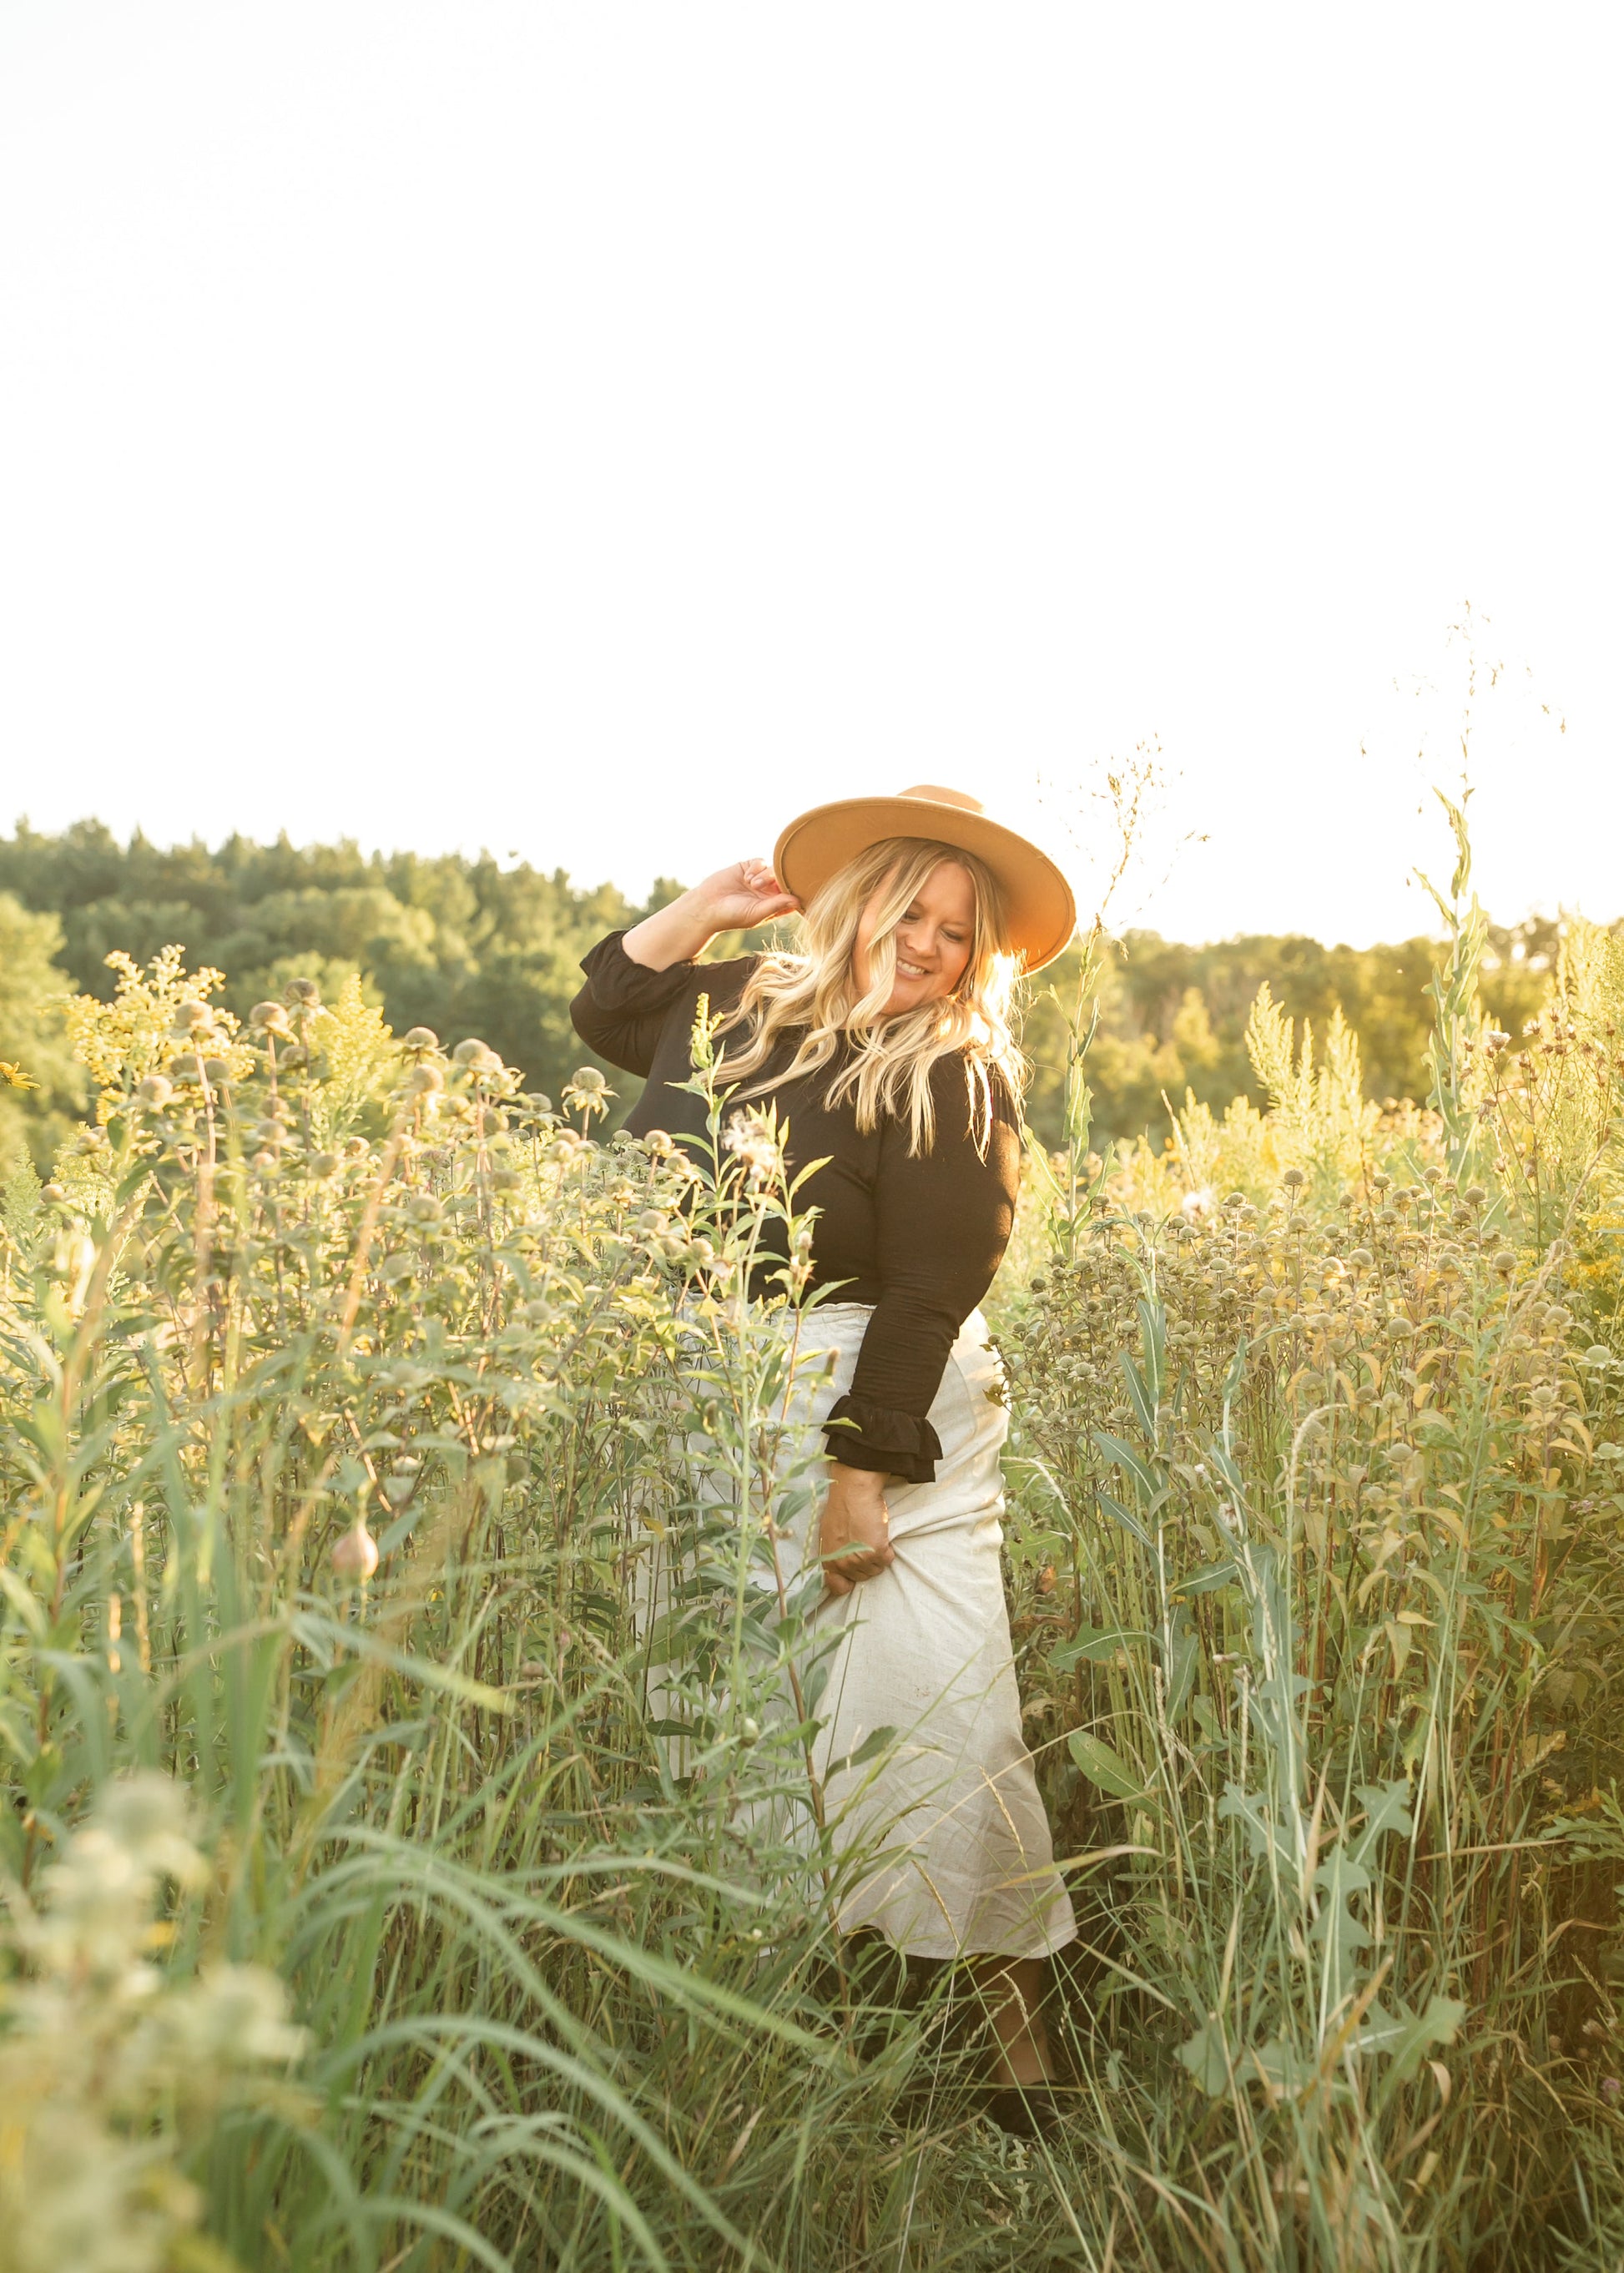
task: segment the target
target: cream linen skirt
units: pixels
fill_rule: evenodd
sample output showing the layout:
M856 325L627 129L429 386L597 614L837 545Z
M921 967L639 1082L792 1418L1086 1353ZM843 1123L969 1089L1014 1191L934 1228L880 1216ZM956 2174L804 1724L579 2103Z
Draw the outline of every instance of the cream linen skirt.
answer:
M887 1491L894 1563L842 1597L824 1595L815 1617L816 1643L839 1634L816 1711L823 1722L814 1756L837 1851L866 1858L838 1906L842 1931L876 1930L906 1953L941 1960L981 1954L1041 1958L1075 1939L1076 1927L1023 1736L1001 1568L1003 1494L1000 1453L1007 1431L999 1361L979 1311L960 1330L929 1416L943 1445L935 1482L913 1486L893 1478ZM780 1464L785 1474L814 1472L823 1448L818 1424L849 1386L871 1312L867 1305L827 1304L802 1316L797 1380ZM779 1562L787 1581L804 1566L816 1512L801 1492L802 1512L779 1542ZM877 1758L836 1772L881 1729L896 1731Z

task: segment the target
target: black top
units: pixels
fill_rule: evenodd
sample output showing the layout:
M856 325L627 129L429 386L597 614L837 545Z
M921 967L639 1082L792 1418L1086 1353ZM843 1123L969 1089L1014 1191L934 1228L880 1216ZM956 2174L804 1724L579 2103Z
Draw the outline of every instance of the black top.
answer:
M828 1452L846 1464L918 1482L932 1481L942 1447L928 1417L960 1326L988 1290L1009 1240L1017 1192L1020 1140L1018 1112L1002 1076L991 1073L992 1129L984 1159L975 1144L962 1053L939 1060L931 1076L937 1128L930 1152L910 1158L908 1123L886 1115L870 1134L860 1133L851 1103L831 1110L824 1095L838 1067L828 1067L768 1093L788 1132L785 1155L792 1174L810 1161L823 1160L797 1197L820 1211L813 1227L812 1286L839 1284L833 1299L874 1305L849 1394L836 1401L826 1425ZM628 957L618 932L598 944L583 961L588 982L571 1006L575 1030L604 1058L647 1081L624 1126L637 1136L662 1128L676 1138L709 1144L705 1102L680 1085L692 1079L689 1039L699 994L708 995L713 1014L733 1008L756 958L650 970ZM798 1043L788 1036L762 1072L766 1078L789 1062Z

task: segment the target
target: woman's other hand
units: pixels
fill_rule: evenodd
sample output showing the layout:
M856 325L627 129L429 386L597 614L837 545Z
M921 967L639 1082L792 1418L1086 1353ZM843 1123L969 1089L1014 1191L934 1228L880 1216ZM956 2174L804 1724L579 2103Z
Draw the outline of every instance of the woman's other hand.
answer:
M718 933L750 928L799 909L799 900L782 889L770 865L758 859L744 859L718 872L628 931L622 943L629 959L657 971L696 957Z
M695 889L708 904L717 931L751 928L800 908L798 900L782 889L770 864L759 859L744 859L716 873Z
M830 1461L830 1481L820 1517L818 1548L827 1589L836 1596L848 1594L855 1583L878 1576L895 1558L890 1538L884 1475Z

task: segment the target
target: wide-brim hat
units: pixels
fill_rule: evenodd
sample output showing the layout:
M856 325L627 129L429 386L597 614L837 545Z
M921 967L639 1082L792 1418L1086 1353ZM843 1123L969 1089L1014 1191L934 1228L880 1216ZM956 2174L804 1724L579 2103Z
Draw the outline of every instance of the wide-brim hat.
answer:
M1026 971L1034 971L1056 959L1069 943L1076 928L1076 907L1071 889L1056 865L1030 840L989 817L978 800L951 789L922 784L892 796L844 799L816 806L792 821L778 837L772 866L780 884L804 904L839 870L870 845L891 837L924 839L970 852L983 861L999 886L1011 945L1022 955Z

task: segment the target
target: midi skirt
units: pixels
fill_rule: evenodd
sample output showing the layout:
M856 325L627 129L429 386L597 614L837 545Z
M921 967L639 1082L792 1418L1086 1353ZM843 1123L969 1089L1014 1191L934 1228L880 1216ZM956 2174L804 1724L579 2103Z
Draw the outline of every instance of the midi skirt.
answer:
M857 1857L858 1868L842 1874L837 1920L841 1931L876 1930L900 1950L926 1958L1043 1957L1075 1939L1076 1926L1023 1733L1001 1567L1004 1498L1000 1457L1007 1429L1000 1362L979 1311L960 1329L929 1416L943 1446L935 1481L914 1486L893 1477L887 1489L893 1564L840 1597L824 1594L812 1617L812 1644L827 1673L816 1709L821 1722L813 1760L836 1853ZM800 1317L797 1370L778 1460L786 1474L818 1474L823 1447L820 1422L850 1385L871 1311L865 1304L826 1304ZM816 1496L803 1492L777 1547L780 1573L790 1583L816 1557Z

